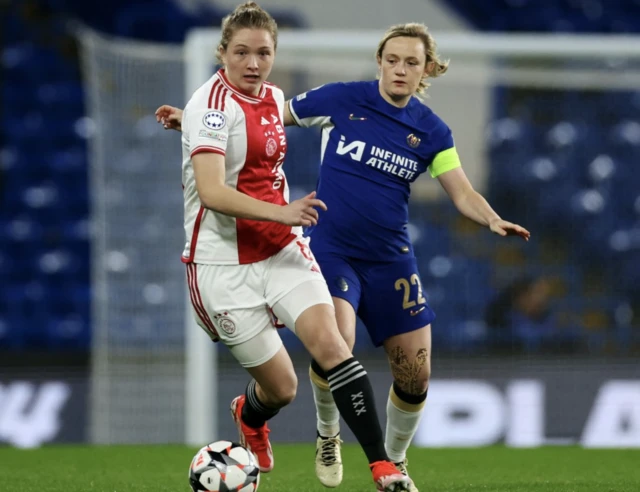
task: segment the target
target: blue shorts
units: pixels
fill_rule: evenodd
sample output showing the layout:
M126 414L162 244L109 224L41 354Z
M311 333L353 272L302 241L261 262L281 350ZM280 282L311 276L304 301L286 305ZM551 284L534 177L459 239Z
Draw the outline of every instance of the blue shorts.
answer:
M332 296L344 299L349 302L365 325L375 346L381 346L385 340L395 335L413 331L430 324L435 318L435 314L427 303L422 290L416 259L412 257L398 261L381 263L342 257L338 255L322 253L315 255Z

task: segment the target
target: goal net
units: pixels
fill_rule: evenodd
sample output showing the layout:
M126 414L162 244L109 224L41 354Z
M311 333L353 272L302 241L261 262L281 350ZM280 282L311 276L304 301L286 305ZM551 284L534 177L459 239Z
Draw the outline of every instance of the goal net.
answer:
M412 189L411 230L428 299L439 317L434 328L438 373L449 379L483 378L497 389L491 400L495 412L484 421L482 412L461 427L438 411L434 393L417 443L427 445L470 445L506 441L516 445L543 444L540 428L569 442L579 441L585 420L563 418L561 409L573 399L590 400L599 388L578 389L573 379L562 379L562 373L578 374L586 358L614 353L624 356L638 341L632 337L638 322L637 223L640 210L638 174L631 171L640 154L640 95L640 44L636 38L579 36L450 34L435 32L441 56L452 60L448 74L432 82L426 101L451 127L468 177L504 217L533 229L535 238L526 249L515 241L503 241L458 216L436 180L421 178ZM90 154L94 232L93 263L94 302L92 431L95 442L202 442L234 432L229 419L216 419L247 380L222 347L212 346L186 313L185 272L179 258L183 243L179 134L163 132L152 114L161 103L181 106L214 72L218 30L194 30L182 47L110 39L86 32L82 36L88 109L95 133ZM289 97L328 82L376 78L374 53L382 32L281 31L272 79ZM555 313L546 338L538 333L515 341L492 327L488 307L503 289L522 276L542 281L543 308ZM313 407L306 375L306 357L292 334L281 332L299 370L300 387L295 410L287 410L273 424L276 440L306 440L313 435ZM293 128L287 130L290 148L285 166L293 199L314 189L318 173L319 133ZM391 380L382 353L373 352L359 327L356 354L368 362L382 409ZM539 381L509 392L508 369ZM549 351L560 354L548 365L536 366ZM551 403L539 399L541 386L554 398ZM615 377L628 377L622 357ZM482 401L482 388L463 386ZM494 354L496 359L480 360L476 354ZM471 414L473 407L450 407ZM529 415L529 425L513 415Z
M160 102L182 103L184 90L184 62L181 47L150 45L105 38L85 30L81 35L88 112L94 133L90 148L90 188L93 224L92 257L93 315L91 429L92 440L99 443L182 442L184 438L185 371L184 366L184 327L185 321L184 270L179 257L183 244L180 175L181 150L178 139L166 139L153 114Z

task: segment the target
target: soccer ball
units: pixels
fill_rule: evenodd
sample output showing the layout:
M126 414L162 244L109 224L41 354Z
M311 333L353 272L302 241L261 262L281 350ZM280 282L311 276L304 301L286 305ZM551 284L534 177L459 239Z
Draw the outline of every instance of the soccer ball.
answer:
M228 441L218 441L201 448L191 462L189 473L189 482L193 492L205 491L216 492L256 492L259 486L260 474L257 462L253 454L240 444Z

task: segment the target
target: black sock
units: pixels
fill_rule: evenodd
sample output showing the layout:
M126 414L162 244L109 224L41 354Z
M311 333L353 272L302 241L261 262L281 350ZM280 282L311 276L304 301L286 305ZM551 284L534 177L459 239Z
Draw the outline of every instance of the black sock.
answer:
M265 424L265 422L275 416L280 410L267 407L259 400L256 391L256 380L251 380L247 386L245 393L246 400L242 409L242 413L241 417L243 422L250 427L254 428L258 428Z
M393 385L393 390L396 395L401 400L405 402L410 404L415 405L419 404L425 401L427 397L427 390L423 394L417 395L405 392L394 380Z
M353 357L326 372L332 394L342 417L356 437L364 451L370 463L388 459L384 446L383 436L376 410L372 387L366 372L360 363Z
M327 374L313 358L311 361L311 369L320 377L325 380L327 380Z

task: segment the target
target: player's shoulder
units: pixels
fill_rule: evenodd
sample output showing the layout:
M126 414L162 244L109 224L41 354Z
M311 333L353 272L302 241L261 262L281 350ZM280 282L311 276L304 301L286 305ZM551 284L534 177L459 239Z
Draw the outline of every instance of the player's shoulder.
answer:
M264 80L263 85L265 89L265 90L270 91L273 93L283 93L282 89L280 87L273 83Z
M350 97L354 97L365 96L370 90L373 85L378 83L375 81L349 81L347 82L337 82L325 85L326 87L338 93L346 95Z
M263 82L263 86L265 93L270 93L276 101L284 101L285 97L283 90L278 86L270 82Z
M211 85L213 77L211 78L194 91L192 95L185 106L185 110L187 109L198 108L207 107L203 106L207 101L207 96L209 92Z
M188 109L190 108L209 109L228 112L233 106L232 94L220 73L218 71L195 91L185 108Z
M369 81L351 81L347 82L332 82L316 87L297 97L301 99L309 95L320 95L329 96L335 99L339 97L351 99L366 95L371 82Z
M412 97L409 104L409 110L413 119L418 126L427 130L444 132L448 131L448 127L444 120L424 102L416 97Z
M363 81L351 81L335 82L326 85L331 86L338 90L349 91L356 92L368 87L377 82L374 81L367 80Z

